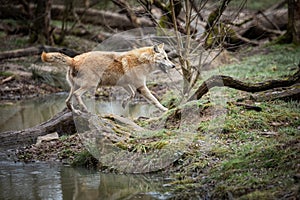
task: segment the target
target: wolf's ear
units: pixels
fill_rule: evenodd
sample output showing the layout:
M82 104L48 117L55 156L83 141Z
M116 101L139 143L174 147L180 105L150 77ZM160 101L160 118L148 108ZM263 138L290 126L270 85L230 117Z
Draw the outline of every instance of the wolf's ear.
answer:
M160 53L161 51L164 47L164 43L162 43L158 45L154 45L154 50L156 53Z
M160 52L159 49L158 45L154 45L154 47L153 48L156 53L159 53Z
M164 43L162 43L157 46L161 49L165 48L164 47Z

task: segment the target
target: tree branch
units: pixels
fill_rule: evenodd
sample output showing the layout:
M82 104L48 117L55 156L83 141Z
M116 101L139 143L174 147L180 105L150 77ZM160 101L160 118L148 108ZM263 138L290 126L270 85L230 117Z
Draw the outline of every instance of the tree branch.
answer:
M256 92L264 91L275 88L280 87L287 87L292 85L300 81L300 62L298 66L299 67L298 71L293 75L285 79L279 80L268 80L263 82L255 83L246 83L228 76L220 75L216 75L211 77L201 84L200 86L188 100L189 101L197 99L199 99L207 93L211 88L216 87L227 87L239 90L253 93Z

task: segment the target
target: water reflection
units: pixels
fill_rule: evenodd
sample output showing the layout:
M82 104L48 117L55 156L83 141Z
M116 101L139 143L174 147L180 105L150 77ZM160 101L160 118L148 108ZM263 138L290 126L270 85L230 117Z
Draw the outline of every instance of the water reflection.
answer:
M77 169L65 166L59 166L56 164L47 164L43 163L27 164L7 162L0 162L0 199L74 199L78 200L82 199L86 200L93 199L109 200L122 199L168 199L171 195L162 191L163 182L156 177L149 177L141 175L127 175L105 174L95 171L84 169Z
M5 104L0 106L0 133L8 130L19 130L35 126L49 119L60 111L65 107L64 99L66 98L66 94L57 94L55 95L51 95L18 102L11 104Z
M66 93L51 95L18 102L13 104L8 104L0 105L0 132L11 130L20 130L32 127L46 121L62 110L65 106ZM121 105L121 101L114 101L104 102L86 98L85 102L89 109L93 112L104 114L111 113L127 117L135 118L139 116L149 116L155 110L154 106L148 104L144 102L134 103L129 104L124 110Z

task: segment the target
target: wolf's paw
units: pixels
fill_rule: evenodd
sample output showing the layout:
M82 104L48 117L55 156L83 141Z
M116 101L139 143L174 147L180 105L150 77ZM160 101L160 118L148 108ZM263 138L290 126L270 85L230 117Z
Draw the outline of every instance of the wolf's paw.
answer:
M164 107L161 107L160 110L164 112L168 111L168 108Z
M125 100L123 100L122 103L122 107L124 110L129 102L129 100L127 99Z

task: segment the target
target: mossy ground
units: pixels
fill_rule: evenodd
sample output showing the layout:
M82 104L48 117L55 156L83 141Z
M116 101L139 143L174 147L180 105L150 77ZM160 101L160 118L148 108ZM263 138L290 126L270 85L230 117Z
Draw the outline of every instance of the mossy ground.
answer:
M299 198L300 132L300 105L298 101L282 101L277 100L264 102L250 102L260 107L261 111L248 110L242 107L229 103L225 105L227 111L225 115L219 115L212 119L199 123L197 135L194 141L188 148L187 152L181 160L174 164L171 175L178 179L172 185L176 186L178 194L184 198L188 194L208 196L214 199L229 199L233 198L246 199L272 199ZM264 47L261 54L256 54L243 58L240 62L221 67L204 75L208 77L213 74L226 74L244 81L255 82L271 79L280 79L294 73L299 62L300 48L288 45L286 46L274 46ZM248 96L251 94L230 89L224 89L221 93L228 102L233 102L242 97ZM215 88L208 95L218 92L219 88Z

